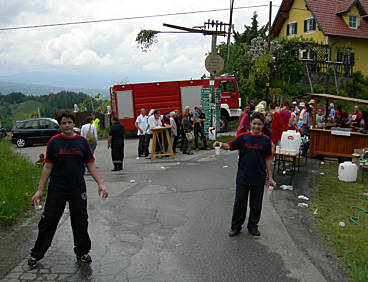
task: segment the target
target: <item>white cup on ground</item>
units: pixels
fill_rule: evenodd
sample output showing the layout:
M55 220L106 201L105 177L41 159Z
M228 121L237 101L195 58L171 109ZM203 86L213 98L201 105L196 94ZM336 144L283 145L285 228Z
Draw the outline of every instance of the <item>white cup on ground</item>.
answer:
M220 146L216 146L215 149L215 153L216 155L220 155Z

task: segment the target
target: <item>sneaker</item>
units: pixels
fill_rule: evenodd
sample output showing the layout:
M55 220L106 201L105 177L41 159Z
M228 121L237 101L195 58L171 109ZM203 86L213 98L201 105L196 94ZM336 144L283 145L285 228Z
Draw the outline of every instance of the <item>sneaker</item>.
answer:
M35 267L37 265L38 261L37 259L31 256L28 258L28 265L31 267Z
M238 235L238 233L239 235L241 230L239 229L231 229L228 234L229 237L233 237Z
M248 228L248 232L254 236L259 236L261 235L257 227L250 227L252 228Z
M91 256L89 254L85 254L81 256L76 256L77 260L78 260L85 263L91 263L92 261Z

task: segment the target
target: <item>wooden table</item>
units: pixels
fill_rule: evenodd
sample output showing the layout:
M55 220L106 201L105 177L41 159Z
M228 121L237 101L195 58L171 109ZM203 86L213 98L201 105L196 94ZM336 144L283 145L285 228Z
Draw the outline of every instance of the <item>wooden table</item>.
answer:
M174 153L173 151L169 133L169 128L171 128L171 126L167 126L163 127L151 128L149 129L151 130L153 135L152 142L151 156L150 159L152 160L153 157L158 156L171 156L172 159L174 159ZM161 142L161 150L160 152L156 152L156 146L157 140L159 140L158 136L160 136ZM165 138L166 138L168 146L169 151L167 153L165 150Z
M368 135L356 132L351 132L350 136L346 136L332 135L331 130L321 129L316 129L312 128L314 129L310 129L310 146L309 148L312 158L314 154L317 154L327 156L346 157L351 159L354 149L358 149L368 147Z

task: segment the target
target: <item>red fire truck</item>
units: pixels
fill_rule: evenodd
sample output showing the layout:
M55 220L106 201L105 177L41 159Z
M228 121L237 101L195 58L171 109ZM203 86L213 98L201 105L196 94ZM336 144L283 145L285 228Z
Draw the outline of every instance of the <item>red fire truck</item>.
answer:
M181 113L185 106L190 106L192 110L195 106L200 105L201 93L201 88L209 88L209 79L201 79L199 80L173 81L165 82L142 83L134 84L114 85L110 88L111 108L113 116L117 116L127 130L135 130L134 123L137 117L140 113L140 108L145 108L147 113L152 109L159 109L161 114L178 109ZM215 88L221 88L221 108L220 131L226 131L229 120L238 119L241 113L241 100L236 79L232 76L215 77Z

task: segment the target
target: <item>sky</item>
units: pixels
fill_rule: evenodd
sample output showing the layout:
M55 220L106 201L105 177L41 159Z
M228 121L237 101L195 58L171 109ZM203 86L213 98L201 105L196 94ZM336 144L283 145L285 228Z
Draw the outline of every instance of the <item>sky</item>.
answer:
M147 52L142 52L137 46L135 39L140 29L151 29L163 31L176 31L162 26L165 23L189 27L199 26L209 19L229 22L229 11L224 11L128 20L88 24L41 28L0 31L0 79L17 77L27 82L50 84L53 77L63 77L62 85L78 84L78 77L82 78L79 86L106 87L118 82L131 83L199 78L204 74L208 74L204 66L206 54L210 51L211 37L198 34L166 33L158 34L158 42ZM188 0L184 1L164 0L139 0L135 1L117 0L65 0L61 1L51 0L0 0L0 28L95 20L130 17L226 8L230 7L230 0ZM234 9L233 20L236 31L243 32L245 24L250 26L252 14L257 10L260 26L265 25L268 20L268 7ZM234 0L234 7L247 7L257 5L269 5L269 0ZM280 5L283 0L274 0L273 5ZM273 18L276 14L279 7L273 7ZM219 37L218 42L226 41L225 37Z

